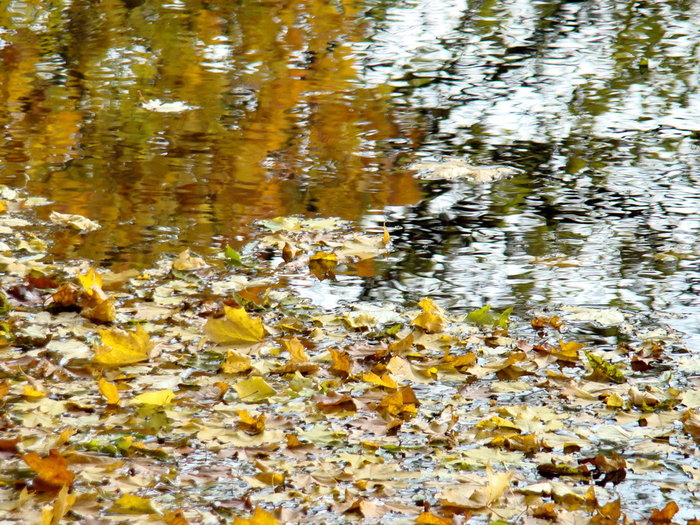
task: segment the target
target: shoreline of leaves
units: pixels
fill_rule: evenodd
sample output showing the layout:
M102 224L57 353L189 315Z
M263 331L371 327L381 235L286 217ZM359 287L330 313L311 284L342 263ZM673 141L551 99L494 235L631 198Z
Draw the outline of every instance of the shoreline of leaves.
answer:
M480 515L532 524L543 521L619 523L633 512L662 525L679 512L691 513L693 496L656 504L650 509L633 508L631 477L644 482L644 472L655 473L643 490L693 491L700 471L694 446L700 434L700 393L694 378L655 377L685 355L670 331L632 326L624 314L614 310L574 309L531 319L532 332L508 330L510 311L492 314L486 306L464 316L451 316L426 297L415 312L394 306L358 305L352 309L324 311L299 300L283 283L285 273L309 272L309 279L333 279L339 267L380 256L391 248L388 232L359 237L336 219L309 221L283 217L263 225L267 230L244 257L228 248L222 261L206 261L186 251L150 271L117 275L81 266L72 279L27 267L25 278L2 284L5 291L0 400L4 410L0 455L9 468L0 480L0 507L18 520L118 520L125 514L138 515L143 522L206 523L342 522L360 517L381 522L455 523ZM560 332L575 322L617 327L625 343L603 351L563 337ZM278 260L273 272L265 265L270 256ZM653 485L664 470L669 480Z

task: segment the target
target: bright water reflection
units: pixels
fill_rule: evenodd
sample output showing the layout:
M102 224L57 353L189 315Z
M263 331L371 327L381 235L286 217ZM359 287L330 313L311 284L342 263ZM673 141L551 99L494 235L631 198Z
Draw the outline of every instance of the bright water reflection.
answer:
M252 219L292 214L339 215L367 227L387 222L399 252L390 262L378 264L376 277L343 276L336 285L298 283L323 301L370 299L412 300L429 292L456 306L564 303L616 305L637 310L658 309L692 314L680 327L698 333L700 278L698 270L700 108L698 43L700 3L693 1L642 2L592 1L389 1L218 2L128 0L107 3L12 1L0 16L1 181L50 198L58 211L84 214L107 225L89 236L58 236L52 251L60 259L83 255L116 267L151 264L159 255L189 246L200 252L218 251L227 243L239 245L252 236ZM418 183L404 166L413 157L459 156L480 164L508 164L526 170L524 176L479 187L458 183ZM143 101L184 102L194 109L172 114L146 110Z

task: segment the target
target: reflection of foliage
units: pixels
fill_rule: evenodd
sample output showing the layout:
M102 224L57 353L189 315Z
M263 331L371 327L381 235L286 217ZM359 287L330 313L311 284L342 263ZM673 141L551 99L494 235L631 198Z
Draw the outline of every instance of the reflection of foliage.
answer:
M350 45L364 36L353 2L335 6L315 0L284 4L252 2L213 4L208 8L186 0L180 8L153 1L94 5L83 1L72 2L62 17L60 9L30 1L24 9L13 5L0 21L18 31L15 39L3 51L1 104L24 118L8 120L9 113L0 115L0 127L7 128L14 153L8 177L30 177L30 185L38 192L44 191L70 211L123 226L117 231L109 227L92 238L101 245L131 246L140 239L133 236L156 224L176 226L186 239L210 239L219 233L220 225L248 231L250 216L275 216L308 209L356 217L367 206L366 189L373 184L366 168L382 166L383 141L398 136L382 91L361 86ZM177 114L163 114L143 109L143 99L185 103L196 109ZM393 197L386 191L373 195L374 207ZM43 11L46 16L35 30L35 14ZM143 251L154 249L143 242L137 249ZM46 81L47 71L55 80Z

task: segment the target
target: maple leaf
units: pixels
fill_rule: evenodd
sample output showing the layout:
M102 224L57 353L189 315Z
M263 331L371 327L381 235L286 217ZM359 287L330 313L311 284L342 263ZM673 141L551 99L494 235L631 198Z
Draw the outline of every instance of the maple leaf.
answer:
M418 304L423 312L410 322L412 325L421 328L429 333L434 333L443 331L447 321L445 317L444 312L440 307L436 305L432 299L428 298L423 298Z
M226 374L236 374L246 372L252 369L251 359L234 351L234 350L229 349L224 360L221 364L221 371Z
M73 472L68 469L68 464L65 458L55 449L51 449L47 457L43 458L34 452L29 452L21 457L29 467L38 474L34 484L41 490L54 490L67 485L71 485L75 476Z
M673 501L669 501L663 509L654 509L649 519L653 525L667 525L671 524L671 521L675 514L679 511L679 507L677 503Z
M99 332L103 345L94 348L95 355L93 359L94 363L107 367L115 367L132 364L148 360L154 344L150 341L150 337L141 325L138 324L134 332L127 332L120 330L100 330Z
M262 320L251 318L248 314L245 309L230 307L224 304L224 311L225 315L224 319L209 318L204 328L205 333L212 341L222 344L236 344L255 343L263 340L265 333Z
M311 360L306 353L305 348L299 340L295 336L291 339L282 341L284 348L289 352L292 363L305 363Z
M94 268L90 268L87 274L79 274L78 279L85 292L98 303L107 299L107 295L102 289L102 277L96 272Z

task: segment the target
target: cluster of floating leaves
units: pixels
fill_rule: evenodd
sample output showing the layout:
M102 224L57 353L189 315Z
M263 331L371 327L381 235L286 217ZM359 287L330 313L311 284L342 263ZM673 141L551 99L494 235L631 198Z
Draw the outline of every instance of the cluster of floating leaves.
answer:
M662 326L642 325L618 309L562 308L535 315L525 323L511 320L511 310L494 311L487 305L466 314L450 314L426 296L413 310L394 305L360 304L328 312L301 300L283 284L285 275L306 272L309 279L333 279L336 272L362 260L383 257L392 249L387 230L359 236L342 220L281 218L261 223L260 239L239 252L227 246L219 259L205 260L185 250L148 271L113 273L83 263L61 266L46 264L22 247L46 245L11 221L26 208L17 194L5 194L4 239L0 351L0 459L0 511L5 521L34 523L135 521L146 523L339 523L346 522L447 524L489 520L534 524L548 522L609 524L645 520L661 525L681 516L694 524L699 477L700 403L696 364L676 335ZM593 344L583 335L615 331L619 344Z

